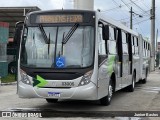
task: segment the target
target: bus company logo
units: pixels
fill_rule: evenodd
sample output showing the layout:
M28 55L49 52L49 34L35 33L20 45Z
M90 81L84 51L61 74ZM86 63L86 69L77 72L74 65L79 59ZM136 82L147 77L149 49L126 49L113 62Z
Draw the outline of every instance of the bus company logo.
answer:
M2 117L12 117L12 116L11 112L2 112Z

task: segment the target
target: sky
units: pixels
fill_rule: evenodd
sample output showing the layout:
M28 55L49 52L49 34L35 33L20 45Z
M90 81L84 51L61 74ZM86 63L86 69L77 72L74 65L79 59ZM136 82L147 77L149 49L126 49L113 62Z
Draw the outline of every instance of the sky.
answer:
M95 10L100 9L102 13L106 14L109 17L117 21L122 22L128 26L129 28L130 24L130 11L131 5L135 14L133 14L133 29L141 34L145 37L150 37L150 35L151 27L150 29L151 24L150 17L151 1L153 0L94 0L94 8ZM73 9L73 6L74 0L0 0L0 7L13 7L32 6L37 6L41 9L44 10L63 9ZM160 32L159 25L160 27L160 16L158 13L160 10L160 0L155 0L156 2L156 26L155 30L156 32L158 28ZM158 41L160 41L160 37L158 37ZM140 14L143 17L139 17Z

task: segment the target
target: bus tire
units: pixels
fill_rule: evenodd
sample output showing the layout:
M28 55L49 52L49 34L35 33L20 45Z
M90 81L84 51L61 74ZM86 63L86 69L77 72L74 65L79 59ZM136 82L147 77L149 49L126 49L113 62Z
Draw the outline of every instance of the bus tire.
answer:
M148 70L146 69L145 77L142 81L143 85L144 84L147 82Z
M110 105L113 93L113 87L112 80L110 80L108 87L108 95L100 99L100 104L104 106Z
M45 100L49 103L57 103L58 101L58 99L47 99Z
M132 78L132 84L131 85L127 87L127 90L130 92L134 92L135 87L136 77L135 73L134 71Z

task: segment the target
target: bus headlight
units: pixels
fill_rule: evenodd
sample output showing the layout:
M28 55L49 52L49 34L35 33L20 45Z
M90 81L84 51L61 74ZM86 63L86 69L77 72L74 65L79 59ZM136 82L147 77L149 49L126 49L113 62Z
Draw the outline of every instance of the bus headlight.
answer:
M25 72L21 70L20 73L21 77L21 81L25 84L30 85L32 85L32 82L31 82L29 77Z
M82 78L78 86L81 86L89 84L91 82L91 78L93 71L90 71L86 73Z

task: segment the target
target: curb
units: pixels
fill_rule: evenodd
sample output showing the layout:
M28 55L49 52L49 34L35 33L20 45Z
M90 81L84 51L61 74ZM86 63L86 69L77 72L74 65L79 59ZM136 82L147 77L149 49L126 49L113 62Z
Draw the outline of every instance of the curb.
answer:
M1 86L10 85L16 85L18 83L16 82L12 82L8 83L2 83L0 84Z

